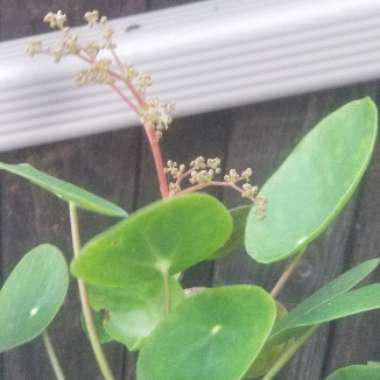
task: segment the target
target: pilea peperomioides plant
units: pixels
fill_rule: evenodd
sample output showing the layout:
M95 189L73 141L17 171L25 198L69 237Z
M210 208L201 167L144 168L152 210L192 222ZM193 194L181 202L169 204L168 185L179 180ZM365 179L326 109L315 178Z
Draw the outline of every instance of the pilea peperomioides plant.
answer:
M84 332L88 337L103 377L107 380L116 379L104 355L102 344L111 341L119 342L132 351L138 351L137 380L206 380L273 379L321 324L380 307L380 284L355 287L380 264L377 258L361 263L317 291L292 310L287 311L276 299L302 257L308 245L324 231L347 203L357 187L370 161L377 135L377 108L369 98L353 101L325 118L300 142L291 154L260 190L249 182L252 172L250 168L240 172L232 169L222 176L219 158L196 158L188 165L169 161L164 165L159 142L170 123L172 107L147 96L146 91L151 82L149 76L138 72L134 67L121 61L116 53L112 29L105 18L94 11L86 13L85 18L90 27L100 27L102 40L81 45L78 38L66 24L66 17L61 11L46 15L45 20L51 27L63 31L63 41L54 47L45 47L41 41L34 41L28 49L31 54L50 54L57 60L72 54L90 65L76 77L80 84L101 83L111 87L141 121L153 154L162 199L129 215L121 208L102 198L42 172L27 164L0 164L0 169L24 178L62 199L69 208L74 258L69 269L77 279L82 307ZM8 278L0 292L0 352L12 349L42 334L56 377L61 380L65 377L46 330L62 304L68 287L68 270L63 256L57 248L44 244L27 253ZM267 265L289 259L289 265L270 293L256 285L235 285L216 288L183 289L180 282L181 274L195 264L209 260L215 260L244 247L253 260ZM77 209L122 219L111 228L94 237L81 247ZM250 204L230 210L210 195L195 192L211 186L223 186L238 191ZM380 379L380 367L376 362L340 369L327 380Z

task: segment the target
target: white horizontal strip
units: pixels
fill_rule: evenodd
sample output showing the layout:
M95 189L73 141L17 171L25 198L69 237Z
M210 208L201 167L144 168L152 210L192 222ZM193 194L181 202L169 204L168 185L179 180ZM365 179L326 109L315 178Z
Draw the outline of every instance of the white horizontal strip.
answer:
M150 93L166 101L174 101L177 105L177 116L183 116L203 112L372 79L380 76L380 2L376 0L320 0L314 3L301 0L246 0L212 0L116 20L111 23L116 31L119 54L144 71L152 74L155 83ZM0 43L0 151L125 127L138 123L136 118L109 88L99 86L77 87L71 78L85 65L69 57L56 66L48 57L29 58L24 54L29 38ZM86 40L94 38L94 31L81 27L77 32ZM54 41L58 33L51 33L38 37L48 42ZM127 25L139 25L139 28L126 32Z

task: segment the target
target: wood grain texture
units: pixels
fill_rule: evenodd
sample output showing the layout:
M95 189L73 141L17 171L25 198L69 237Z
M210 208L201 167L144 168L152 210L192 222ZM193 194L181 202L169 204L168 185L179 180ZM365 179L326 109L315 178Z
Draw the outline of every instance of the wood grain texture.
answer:
M48 27L42 23L43 16L50 11L56 11L61 10L68 15L70 25L75 26L84 24L83 15L87 10L98 9L101 14L105 14L110 18L125 16L141 12L146 10L146 0L2 0L1 4L0 23L0 40L7 40L36 34L49 31Z

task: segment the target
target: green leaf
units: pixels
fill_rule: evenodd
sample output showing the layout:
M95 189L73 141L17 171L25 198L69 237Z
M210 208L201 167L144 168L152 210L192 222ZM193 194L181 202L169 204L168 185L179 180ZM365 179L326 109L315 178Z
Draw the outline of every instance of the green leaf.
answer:
M229 210L231 214L233 222L233 229L230 237L223 247L214 254L210 259L215 260L224 257L238 249L244 248L244 242L245 228L247 219L249 212L252 207L251 205L247 206L242 206L234 208Z
M263 377L274 365L277 361L280 356L293 344L293 338L291 340L278 344L269 340L265 344L260 353L256 358L247 373L245 374L244 379L255 379ZM285 307L280 303L276 301L277 313L276 322L282 319L287 315L287 311Z
M97 310L105 310L107 316L104 320L104 328L107 334L117 341L127 346L130 351L138 350L142 346L144 339L148 337L158 324L166 315L165 307L164 290L161 283L148 282L135 287L125 288L110 288L91 286L88 288L90 301L92 307ZM175 279L171 279L170 285L171 293L172 307L176 307L184 298L183 290Z
M326 380L380 380L380 368L376 366L352 365L353 366L346 367L338 370L329 376Z
M114 339L108 334L103 325L104 317L102 311L92 311L92 315L97 334L100 343L102 344L106 344L113 341ZM88 332L84 319L83 315L82 314L80 320L82 329L87 337L88 337Z
M361 281L379 265L380 259L373 259L365 262L348 271L319 290L291 311L281 320L276 324L270 340L282 342L304 331L304 328L309 327L365 311L375 309L380 307L380 284L369 285L355 290L349 291Z
M228 211L217 199L205 194L190 194L182 196L177 196L154 203L140 210L115 226L96 237L83 247L81 254L72 264L71 269L75 276L83 278L86 282L98 285L116 287L126 287L147 282L159 282L167 274L174 275L201 261L208 259L213 253L223 245L230 235L232 228L232 220Z
M44 244L37 247L25 255L12 272L0 292L0 352L12 349L33 339L45 330L57 313L63 303L68 287L68 271L64 257L58 249L48 244Z
M161 323L146 341L141 351L138 363L137 374L138 380L192 380L196 379L219 380L240 380L262 348L272 328L276 315L276 306L271 297L261 288L245 285L239 285L212 289L206 289L183 302Z
M368 165L373 152L377 134L377 112L375 104L367 97L347 104L321 121L297 146L289 157L265 184L259 194L269 202L265 219L259 219L255 214L254 210L250 212L247 223L245 242L247 251L257 262L270 263L282 260L300 251L323 232L348 202L358 185Z
M329 302L322 308L317 311L313 311L303 316L302 323L305 326L315 325L363 312L373 310L380 308L380 283L377 283L359 288L351 291L346 294L340 295Z
M71 202L78 207L92 212L115 217L126 217L127 213L123 209L104 199L72 184L49 175L41 171L26 163L18 164L6 164L0 162L0 168L8 172L24 178L50 192L67 202Z
M374 361L368 361L367 364L368 366L375 367L380 367L380 362Z

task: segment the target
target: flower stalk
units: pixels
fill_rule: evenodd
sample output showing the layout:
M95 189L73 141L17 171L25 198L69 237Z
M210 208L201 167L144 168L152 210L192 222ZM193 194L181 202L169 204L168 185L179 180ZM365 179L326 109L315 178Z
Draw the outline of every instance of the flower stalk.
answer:
M65 376L56 353L53 345L51 341L48 333L46 329L42 334L42 338L48 357L54 373L57 380L66 380Z
M100 370L105 380L116 380L111 370L98 337L90 306L86 287L84 281L78 279L79 295L84 319L88 333L91 346ZM80 239L79 224L76 207L71 201L69 205L70 216L70 220L74 257L78 257L80 253Z
M60 11L56 13L48 13L44 20L51 28L61 30L63 34L63 42L56 46L45 48L40 40L33 41L28 49L29 55L44 54L51 55L56 63L66 56L73 55L89 64L89 68L81 71L75 78L79 85L83 85L91 83L108 85L123 100L130 110L136 114L140 121L145 133L153 158L161 195L164 198L175 194L186 193L202 190L210 186L222 186L236 190L245 198L253 202L259 215L263 215L265 211L265 200L257 195L259 189L248 182L252 172L249 167L239 175L235 169L231 169L224 177L224 181L214 180L214 176L221 173L219 158L209 159L205 163L203 157L199 157L190 163L190 169L185 173L180 171L179 176L175 177L173 168L164 165L160 144L160 140L168 129L172 121L173 105L160 102L157 98L149 98L145 93L152 84L150 76L137 70L131 65L122 61L116 51L116 46L113 40L114 32L105 16L101 16L97 10L85 13L84 18L90 28L98 27L102 36L101 42L94 41L83 45L79 43L79 39L66 24L67 18L65 14ZM187 177L190 183L186 189L182 189L181 185ZM100 51L109 52L110 58L99 57ZM118 83L124 84L128 94L120 87ZM237 183L243 180L247 180L241 187Z

